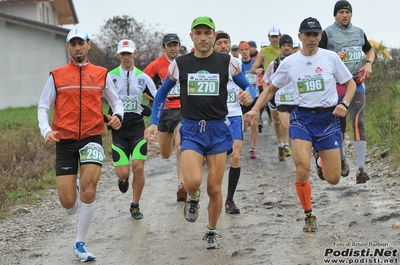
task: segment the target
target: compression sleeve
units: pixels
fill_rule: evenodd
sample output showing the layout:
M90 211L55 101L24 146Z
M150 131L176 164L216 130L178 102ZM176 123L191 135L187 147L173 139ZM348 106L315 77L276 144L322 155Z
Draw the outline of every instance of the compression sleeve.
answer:
M252 98L252 100L254 100L256 96L256 92L254 87L248 82L246 78L242 72L241 72L236 75L232 77L234 82L243 90L249 92Z
M157 92L157 93L154 100L152 114L151 119L149 125L153 124L158 125L158 123L165 105L165 102L167 98L167 96L169 92L176 84L177 83L173 81L168 77L167 77Z

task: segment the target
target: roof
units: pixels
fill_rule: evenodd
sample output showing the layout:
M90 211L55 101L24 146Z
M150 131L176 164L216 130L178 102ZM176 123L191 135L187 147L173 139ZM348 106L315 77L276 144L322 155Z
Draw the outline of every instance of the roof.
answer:
M12 23L28 27L46 31L63 36L67 36L70 30L71 29L68 29L57 26L47 24L36 21L31 20L19 17L0 12L0 22L4 21L5 22Z
M3 6L13 6L22 5L30 3L34 4L40 2L51 2L56 12L58 20L59 25L76 24L78 24L78 20L76 12L73 4L73 0L0 0L0 8Z

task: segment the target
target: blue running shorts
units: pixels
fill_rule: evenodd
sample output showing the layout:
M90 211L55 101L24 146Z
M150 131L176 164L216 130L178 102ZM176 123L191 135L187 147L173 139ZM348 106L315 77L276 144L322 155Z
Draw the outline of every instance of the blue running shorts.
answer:
M206 155L215 154L226 152L232 148L233 144L233 138L231 130L227 124L225 123L225 119L217 120L192 120L184 119L180 128L181 146L181 152L188 150L193 150L204 156Z
M338 148L342 145L341 135L340 124L339 118L335 117L332 113L332 111L326 112L316 113L295 108L291 113L290 117L290 121L289 132L291 139L300 139L308 141L312 143L316 151L333 149Z
M231 128L234 140L239 140L243 141L243 122L241 114L240 116L236 116L228 117L228 118L230 122L230 128Z

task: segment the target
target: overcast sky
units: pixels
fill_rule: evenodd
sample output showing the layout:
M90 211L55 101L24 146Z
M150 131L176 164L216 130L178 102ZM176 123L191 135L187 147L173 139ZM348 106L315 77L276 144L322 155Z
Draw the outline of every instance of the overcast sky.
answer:
M143 1L123 0L74 0L74 4L79 22L76 26L84 28L91 36L100 33L100 27L104 25L107 20L115 16L127 15L134 18L141 23L155 25L157 29L166 33L171 32L177 33L181 40L182 45L186 45L189 49L193 46L189 36L191 23L198 16L210 16L215 22L217 30L224 30L230 33L232 44L237 44L243 40L255 40L259 48L261 41L267 40L268 29L273 26L280 28L282 34L290 34L294 40L298 40L297 35L300 23L304 18L312 16L320 21L322 28L325 28L334 22L333 11L336 0L288 0L284 1L276 0L229 0L225 1L219 0L203 0L199 1L181 0L147 0ZM352 22L355 26L361 27L365 32L368 38L380 42L390 48L400 48L400 35L397 28L400 14L400 0L352 0L353 15ZM70 24L67 28L73 28Z

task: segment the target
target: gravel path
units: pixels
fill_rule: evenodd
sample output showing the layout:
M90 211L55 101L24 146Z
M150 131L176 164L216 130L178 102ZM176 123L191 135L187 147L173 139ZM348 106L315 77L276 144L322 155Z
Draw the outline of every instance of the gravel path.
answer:
M155 146L150 149L151 154L146 164L146 182L140 206L145 218L139 221L130 219L129 208L131 197L131 189L124 195L118 191L113 167L109 163L104 166L98 191L95 217L87 238L87 248L98 256L96 261L90 264L290 264L329 264L327 258L343 258L349 264L400 264L397 260L397 251L400 244L400 216L398 191L400 184L398 177L399 173L389 170L390 156L381 159L378 152L370 151L367 158L368 163L366 169L372 179L364 185L355 185L355 156L350 141L346 142L351 171L350 176L342 179L338 185L332 186L317 177L313 160L311 178L313 193L313 209L318 218L320 232L314 233L302 233L304 217L294 189L294 165L291 157L282 163L278 161L276 143L272 125L266 125L260 136L257 149L260 156L254 160L248 159L249 131L245 135L245 145L242 155L242 175L234 198L241 209L240 215L221 214L219 225L221 249L206 251L202 240L207 222L207 196L204 192L201 197L200 217L196 223L188 223L182 215L183 203L176 202L177 177L175 171L175 158L162 161ZM68 216L61 207L55 190L49 190L48 195L32 206L19 206L12 210L19 213L17 217L0 222L0 264L79 264L74 257L71 250L75 235L77 215ZM226 196L227 169L223 189ZM206 190L204 181L201 189Z

